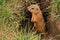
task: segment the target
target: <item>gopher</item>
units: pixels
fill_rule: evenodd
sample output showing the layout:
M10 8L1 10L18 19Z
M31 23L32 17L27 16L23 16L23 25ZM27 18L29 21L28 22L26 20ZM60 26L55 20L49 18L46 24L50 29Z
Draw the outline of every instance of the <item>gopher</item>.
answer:
M43 33L46 33L45 23L42 12L40 9L41 8L37 5L39 4L31 4L31 5L27 7L28 11L32 13L31 23L32 21L34 24L33 28L34 27L38 32L45 34Z

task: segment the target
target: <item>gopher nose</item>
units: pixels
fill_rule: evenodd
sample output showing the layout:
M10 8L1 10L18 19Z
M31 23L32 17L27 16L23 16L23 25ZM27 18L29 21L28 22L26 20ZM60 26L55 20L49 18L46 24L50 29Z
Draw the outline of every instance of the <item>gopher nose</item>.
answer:
M29 9L29 7L26 8Z

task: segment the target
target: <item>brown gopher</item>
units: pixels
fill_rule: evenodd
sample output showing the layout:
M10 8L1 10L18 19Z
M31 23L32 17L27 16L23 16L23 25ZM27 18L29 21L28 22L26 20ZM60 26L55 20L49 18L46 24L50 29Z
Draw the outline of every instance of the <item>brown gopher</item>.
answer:
M42 12L39 7L38 4L31 4L31 5L27 7L28 11L30 11L32 14L31 22L34 22L34 26L37 31L42 33L46 33L46 31L44 19L42 13Z

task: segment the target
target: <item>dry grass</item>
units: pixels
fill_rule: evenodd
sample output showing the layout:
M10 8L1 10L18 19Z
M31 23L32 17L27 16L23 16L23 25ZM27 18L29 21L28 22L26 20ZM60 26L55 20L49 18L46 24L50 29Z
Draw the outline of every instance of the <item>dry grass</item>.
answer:
M21 26L20 21L25 20L25 16L24 15L26 11L25 10L28 5L32 3L30 2L34 2L34 0L33 1L31 0L0 0L0 40L40 40L41 36L40 38L41 35L37 36L39 35L34 35L35 32L30 33L26 34L26 31L22 31L22 29L19 33L18 30L19 26L20 24ZM51 9L52 9L51 14L54 13L60 14L60 8L59 10L60 4L59 3L60 1L58 0L57 1L57 3L53 4L46 9ZM59 5L58 6L58 4L59 4ZM53 8L51 8L51 7L52 7ZM57 7L58 7L58 8L57 9ZM56 11L56 12L55 13L55 11Z

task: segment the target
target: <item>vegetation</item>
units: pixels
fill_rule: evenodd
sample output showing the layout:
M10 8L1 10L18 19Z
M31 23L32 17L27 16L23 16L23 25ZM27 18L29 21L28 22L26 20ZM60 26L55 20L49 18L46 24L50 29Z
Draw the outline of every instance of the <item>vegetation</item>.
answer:
M40 40L41 37L41 34L40 35L34 35L35 34L35 32L32 32L30 33L30 32L26 33L26 29L23 30L23 29L20 29L20 31L18 31L18 28L21 27L22 24L21 23L22 20L26 20L26 19L29 20L29 19L25 18L25 13L26 13L26 7L31 4L32 2L35 2L35 0L0 0L0 40ZM52 5L48 6L48 8L45 9L49 9L50 11L49 13L51 13L55 17L57 13L57 15L60 15L60 5L59 4L60 4L60 0L54 0L50 3ZM25 27L28 25L30 27L30 25L28 20L28 24L27 23ZM51 9L51 10L50 9ZM20 25L20 26L19 25Z

